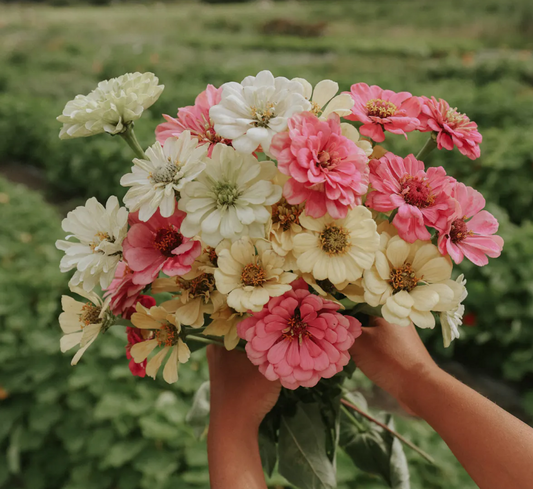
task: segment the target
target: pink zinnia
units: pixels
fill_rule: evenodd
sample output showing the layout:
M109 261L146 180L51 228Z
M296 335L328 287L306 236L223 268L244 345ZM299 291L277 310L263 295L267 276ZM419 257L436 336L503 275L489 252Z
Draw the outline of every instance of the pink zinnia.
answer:
M361 203L362 196L368 191L368 175L367 156L355 143L342 135L339 116L333 113L325 122L308 112L303 112L290 118L288 122L289 131L276 134L273 139L270 150L278 162L278 170L291 177L284 186L283 194L290 205L296 205L305 202L306 214L317 219L328 213L335 219L345 218L349 209Z
M183 211L176 210L170 218L163 218L158 210L147 222L140 222L134 214L130 220L131 226L123 243L124 257L134 274L132 280L133 284L145 285L151 283L158 275L161 270L168 276L184 275L190 271L195 260L201 253L202 249L200 241L187 238L180 233L180 226L186 215Z
M210 156L216 143L231 145L231 140L225 139L218 135L209 116L209 109L213 106L219 104L222 92L222 88L216 88L212 85L208 85L205 91L201 92L195 100L195 105L185 107L178 109L177 119L167 115L162 115L168 122L157 125L156 132L156 140L163 145L167 138L172 137L178 137L184 130L189 130L193 136L197 137L200 145L209 144L208 156Z
M126 311L132 307L136 302L139 294L145 286L144 284L134 284L132 280L134 275L133 271L129 268L125 262L121 261L116 268L114 278L109 286L106 290L104 297L111 296L110 305L110 309L114 315L121 315L127 319L130 319L125 316Z
M483 210L486 201L478 191L461 183L456 183L453 196L459 204L456 211L449 221L447 226L439 235L438 246L443 255L449 254L455 263L460 264L465 256L476 265L483 266L488 263L488 257L495 258L500 256L504 242L500 236L495 235L499 225L497 220L490 212Z
M396 228L401 238L410 243L420 240L430 240L431 235L425 226L430 226L439 230L445 228L450 217L455 209L455 200L450 197L454 180L446 175L445 170L441 167L432 167L425 171L423 162L416 159L413 155L409 155L404 159L389 152L381 158L370 162L370 182L373 190L368 194L366 205L372 209L381 212L388 212L399 209L393 220L393 224Z
M421 109L421 102L418 97L413 96L408 92L402 92L396 93L390 90L384 90L377 85L369 86L363 82L352 85L350 93L354 101L351 115L345 117L349 120L359 121L363 123L359 130L361 134L370 138L376 142L381 142L385 140L384 129L394 134L402 134L407 137L405 133L415 130L419 124L418 116Z
M310 293L305 282L300 279L292 283L293 289L278 297L272 298L262 310L243 320L237 326L238 335L247 341L246 348L248 357L270 381L280 379L283 386L292 390L300 386L309 387L316 385L321 378L329 378L341 371L350 359L348 350L362 331L360 322L355 318L338 313L339 304Z
M476 123L472 121L464 114L459 113L456 108L451 109L448 103L441 99L421 97L423 103L421 112L419 116L420 124L419 131L424 132L435 131L437 135L438 150L444 148L451 151L455 145L462 154L473 160L480 156L480 150L479 145L482 141L482 135L478 132Z

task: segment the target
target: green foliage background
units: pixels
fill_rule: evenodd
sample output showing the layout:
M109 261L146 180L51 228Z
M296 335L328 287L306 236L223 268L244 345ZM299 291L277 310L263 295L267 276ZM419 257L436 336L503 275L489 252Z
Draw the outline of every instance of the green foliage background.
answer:
M59 353L58 304L68 279L57 271L60 255L52 243L61 236L61 213L95 195L102 201L112 193L124 195L117 181L130 165L129 148L108 136L64 142L57 139L59 124L54 120L68 99L91 90L99 80L135 70L155 72L166 86L163 96L135 127L143 146L153 143L153 131L164 113L175 114L177 107L190 104L207 83L218 85L266 69L288 77L300 76L315 82L327 77L339 82L343 91L357 81L444 98L478 123L484 138L481 158L473 163L456 152L433 152L429 164L443 164L449 173L480 190L499 219L506 244L502 257L481 270L466 263L460 267L469 280L466 308L473 325L465 328L461 340L444 352L439 331L424 333L433 354L443 360L451 357L471 370L506 382L520 394L523 411L533 417L533 225L531 221L533 160L533 8L527 0L500 1L492 0L409 0L401 1L342 0L326 2L289 2L210 5L199 2L101 7L0 6L0 170L7 164L40 176L42 188L38 194L0 178L0 388L0 449L0 488L56 489L208 487L205 446L184 421L193 393L207 376L201 351L195 354L176 386L130 377L124 353L125 335L113 329L87 352L78 366L70 367L70 356ZM421 422L397 419L397 428L439 460L439 467L431 467L410 452L412 488L474 487L439 438ZM347 457L339 453L339 487L383 488L383 483L353 468ZM393 136L385 145L400 154L418 150L426 135L411 134L408 142ZM290 21L294 32L316 30L316 38L276 34L276 18ZM276 474L271 484L284 484ZM263 31L268 21L274 31Z

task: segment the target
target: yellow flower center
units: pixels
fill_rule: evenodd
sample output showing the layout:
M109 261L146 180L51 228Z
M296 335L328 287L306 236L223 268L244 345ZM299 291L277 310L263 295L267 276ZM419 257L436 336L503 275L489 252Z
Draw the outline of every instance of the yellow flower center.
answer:
M251 112L252 118L256 119L253 124L256 127L268 127L269 122L271 118L275 116L275 107L273 103L270 102L266 104L264 109L259 108L255 107L256 106L251 107Z
M101 312L101 307L95 305L89 302L87 302L82 308L82 312L80 317L80 321L82 324L82 328L91 324L97 324L102 322L102 318L99 317Z
M253 287L261 286L266 280L266 271L259 265L253 264L249 264L244 267L241 275L241 279L242 283L246 286L255 286Z
M113 241L107 232L97 232L95 235L96 240L90 243L90 247L93 253L101 252L101 250L100 250L95 249L99 246L102 241L106 241L113 242Z
M367 115L381 118L385 118L389 117L394 116L397 110L397 107L394 103L380 99L371 99L366 103Z
M344 254L350 246L350 241L348 232L344 228L336 226L335 224L328 224L322 232L319 237L322 249L325 252L332 255Z
M390 273L390 279L389 281L395 293L402 291L410 292L416 287L421 279L417 278L415 273L410 263L406 263L402 266L397 268L393 268Z
M167 347L173 346L177 344L179 339L179 334L177 329L174 325L168 324L164 324L161 328L155 332L155 338L158 342L158 346L169 346Z
M278 204L274 204L272 208L272 223L279 223L280 228L284 231L287 231L291 228L292 224L300 225L299 217L303 210L297 206L294 206L287 203L285 199L282 199Z
M188 282L182 287L189 291L190 298L203 297L208 300L210 293L214 290L215 282L213 274L202 273L202 274Z
M464 114L457 111L457 108L451 108L447 110L446 117L447 122L450 123L459 125L465 122L469 121L468 117Z
M322 109L320 105L316 102L312 101L311 104L311 111L315 116L319 117L322 112Z

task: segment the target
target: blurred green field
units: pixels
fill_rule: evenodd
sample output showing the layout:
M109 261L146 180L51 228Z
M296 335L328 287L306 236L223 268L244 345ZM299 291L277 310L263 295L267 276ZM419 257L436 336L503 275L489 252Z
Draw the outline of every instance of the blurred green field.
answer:
M481 191L501 223L501 234L507 242L502 257L481 270L465 263L461 268L468 278L467 321L461 340L444 352L439 331L422 332L433 354L446 364L452 360L466 369L476 386L499 385L499 390L486 390L508 408L531 422L533 413L533 225L531 221L533 169L533 4L526 0L402 0L345 0L268 2L211 5L198 2L59 7L39 5L0 4L0 488L57 489L155 489L208 487L205 446L184 421L192 393L207 376L200 352L182 371L178 387L130 377L124 353L125 337L114 331L93 346L76 368L70 367L70 357L59 352L58 304L67 280L58 270L60 255L52 244L61 236L60 214L94 195L103 201L111 194L124 195L118 181L132 163L128 147L106 135L83 140L59 141L56 117L75 94L89 92L100 80L133 71L154 71L166 87L161 98L135 126L142 145L153 144L153 131L164 113L174 115L178 107L191 104L207 83L218 85L269 69L276 75L306 77L312 84L326 77L338 81L344 91L358 81L415 94L442 97L477 121L484 138L481 158L472 162L456 152L432 154L427 164L443 164L449 173ZM413 489L475 488L442 441L422 422L399 418L399 429L439 460L439 467L432 467L408 449ZM360 473L342 455L339 460L339 487L385 488L379 480ZM419 150L426 135L411 134L408 142L393 135L385 144L400 155ZM7 178L32 184L38 191L14 185Z

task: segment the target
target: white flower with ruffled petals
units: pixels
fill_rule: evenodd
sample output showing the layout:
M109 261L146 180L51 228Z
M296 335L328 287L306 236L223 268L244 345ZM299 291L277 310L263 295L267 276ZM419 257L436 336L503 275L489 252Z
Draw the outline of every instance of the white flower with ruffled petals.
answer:
M442 311L453 300L454 292L447 283L451 276L452 264L449 258L441 255L437 247L428 242L417 241L411 245L397 236L390 237L387 233L381 233L380 249L376 254L376 260L371 269L365 271L363 275L364 300L372 307L382 306L382 315L389 322L403 326L409 325L411 321L417 326L423 328L434 328L435 319L431 311Z
M453 340L460 337L460 333L459 328L462 324L465 308L462 303L466 298L468 294L466 287L466 280L462 273L455 281L449 280L445 282L454 292L453 298L448 304L444 304L441 310L440 317L443 339L444 347L448 348Z
M122 186L130 187L124 198L124 202L131 212L139 211L139 220L148 221L159 208L162 217L171 217L175 210L176 199L183 187L197 177L204 169L206 165L205 160L208 148L204 145L198 146L198 139L191 136L190 131L185 131L177 138L171 137L166 140L163 147L158 141L146 151L147 159L133 159L132 172L123 176L120 182Z
M81 285L85 291L91 291L99 282L102 289L106 289L114 277L115 270L122 256L122 243L127 233L128 210L119 206L119 202L116 196L110 196L105 207L94 198L88 199L85 206L79 206L74 210L68 213L66 218L62 221L62 227L64 231L70 233L65 240L56 240L56 247L66 253L60 263L60 270L64 273L75 268L75 272L69 283L74 286ZM67 241L71 238L76 238L78 241Z
M339 87L338 83L328 79L318 82L314 88L308 81L302 78L294 78L293 81L299 82L304 88L304 97L311 102L311 110L319 119L327 120L330 114L335 113L342 117L346 116L351 114L351 110L355 102L350 95L346 93L338 95Z
M87 292L79 287L71 287L71 291L87 299L89 302L79 302L69 296L64 295L61 300L63 311L59 317L59 322L64 335L60 340L60 347L62 352L65 352L76 346L81 346L71 361L71 365L76 365L83 354L96 339L99 334L102 330L107 328L112 324L113 318L109 310L109 306L110 296L104 303L98 295L93 292Z
M78 95L72 100L67 103L61 116L56 117L58 121L64 123L59 135L60 139L68 139L91 136L100 133L119 134L124 132L129 124L140 118L144 110L152 105L159 97L163 90L164 86L158 84L158 78L152 73L136 73L125 74L117 78L101 81L95 90L86 95Z
M302 84L296 81L292 81L284 77L274 77L270 71L265 70L260 72L257 76L248 76L241 83L229 82L222 85L222 97L220 103L210 108L210 117L214 124L215 130L221 137L231 139L233 147L238 151L244 153L252 153L261 145L263 152L268 153L272 137L277 133L283 131L287 128L287 121L292 115L310 109L311 105L303 95L304 89Z
M243 236L261 238L265 236L265 225L271 216L267 207L279 201L281 197L281 187L272 183L277 169L272 161L259 162L254 156L239 153L229 146L218 144L214 148L211 158L206 160L207 164L205 170L192 182L183 188L178 205L179 209L187 213L180 230L185 237L200 235L202 240L209 246L215 247L225 238L234 241Z

